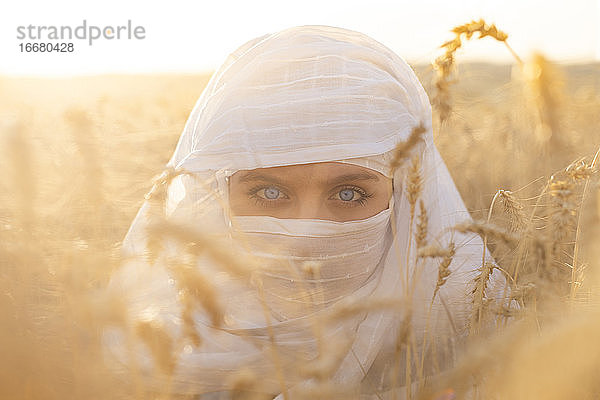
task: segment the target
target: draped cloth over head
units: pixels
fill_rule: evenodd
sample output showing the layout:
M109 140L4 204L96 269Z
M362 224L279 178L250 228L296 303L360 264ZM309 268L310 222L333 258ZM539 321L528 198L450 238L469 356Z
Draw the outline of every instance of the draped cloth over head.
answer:
M433 142L429 99L411 68L388 48L364 34L336 27L311 25L295 27L256 38L238 48L213 75L192 111L167 167L179 174L169 182L164 211L168 219L215 237L229 239L231 254L246 254L249 266L254 255L262 266L277 261L280 269L267 269L247 280L227 271L208 252L193 264L218 298L223 321L217 324L208 311L199 306L191 315L200 343L186 342L178 282L160 263L168 263L169 257L159 257L151 266L143 256L148 244L147 226L151 209L150 201L143 203L124 240L123 251L132 260L113 277L110 287L127 301L131 318L159 323L179 348L169 378L170 390L183 394L215 393L226 396L239 371L251 371L263 391L279 397L319 382L318 365L328 364L327 378L348 387L358 387L367 397L383 390L393 377L396 343L407 329L413 332L402 340L418 354L427 347L422 340L429 331L428 343L449 343L466 333L472 280L481 265L482 243L476 236L454 232L449 228L470 217L448 171ZM228 212L228 177L240 170L332 161L350 163L375 170L393 179L394 190L388 209L363 221L288 220L265 216L235 217ZM422 182L421 198L428 217L427 241L443 248L454 242L456 250L447 280L434 297L440 258L418 258L414 236L419 207L411 218L407 180L410 157L398 168L391 168L395 149L420 124L426 129L421 142L411 150L418 160ZM120 331L107 332L105 341L112 354L125 361L132 347L144 370L151 369L156 360L144 345L127 340ZM294 253L300 245L318 255L319 269L313 269ZM172 243L163 247L164 253L180 254L181 248ZM266 242L279 246L282 263ZM342 311L355 306L356 310L340 317ZM324 347L332 348L332 355L324 354Z

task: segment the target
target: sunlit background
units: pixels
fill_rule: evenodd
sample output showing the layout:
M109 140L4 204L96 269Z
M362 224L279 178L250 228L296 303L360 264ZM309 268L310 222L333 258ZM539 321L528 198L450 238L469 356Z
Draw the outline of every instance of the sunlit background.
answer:
M235 48L251 38L297 25L320 24L344 27L366 33L386 45L413 64L429 63L439 52L438 47L445 38L451 39L450 28L475 18L482 18L509 33L509 42L518 54L526 55L537 49L551 59L567 63L583 63L600 59L600 2L596 0L549 1L545 0L471 0L455 1L435 0L409 1L402 0L388 1L325 1L321 0L287 1L260 0L254 1L128 1L112 0L85 2L73 0L43 1L14 1L0 13L0 74L21 75L71 75L107 73L139 73L176 72L197 73L215 70ZM83 18L90 24L101 26L126 24L129 18L134 25L144 26L147 34L145 40L96 41L91 47L82 41L76 41L76 51L68 54L20 53L16 27L30 25L53 26L68 25L74 27L82 24ZM463 59L499 62L512 62L510 54L502 47L473 42L469 43Z

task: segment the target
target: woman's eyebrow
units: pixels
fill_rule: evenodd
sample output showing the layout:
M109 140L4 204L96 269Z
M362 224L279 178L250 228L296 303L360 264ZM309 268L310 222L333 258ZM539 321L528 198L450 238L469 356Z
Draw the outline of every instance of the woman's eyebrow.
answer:
M275 177L267 175L257 171L249 171L239 178L239 183L254 181L263 181L275 183L280 185L284 185L283 181Z
M356 173L341 175L331 179L328 182L328 184L338 184L344 182L350 181L369 180L373 180L377 181L380 179L377 175L367 172L359 172L361 173Z

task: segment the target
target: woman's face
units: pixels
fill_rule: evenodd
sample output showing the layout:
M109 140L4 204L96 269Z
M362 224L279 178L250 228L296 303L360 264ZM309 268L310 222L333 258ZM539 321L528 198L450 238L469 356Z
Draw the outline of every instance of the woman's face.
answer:
M351 164L332 162L317 163L285 166L236 171L229 179L230 204L232 213L239 216L258 215L266 215L281 218L306 218L339 221L361 220L374 215L387 208L392 192L392 180L384 175L374 170Z

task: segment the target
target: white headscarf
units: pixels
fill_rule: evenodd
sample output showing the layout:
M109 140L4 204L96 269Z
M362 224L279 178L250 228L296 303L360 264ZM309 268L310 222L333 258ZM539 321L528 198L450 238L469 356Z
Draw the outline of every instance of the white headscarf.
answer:
M470 217L432 139L430 102L412 69L391 50L364 34L336 27L311 25L295 27L256 38L239 47L213 75L190 115L168 167L175 172L186 171L169 182L165 214L174 221L229 240L231 253L253 265L262 266L249 282L230 274L207 256L196 265L219 295L225 321L218 327L206 312L194 312L194 323L202 342L198 347L188 346L179 354L172 377L172 390L178 393L226 392L235 373L249 368L269 393L277 394L311 385L302 365L322 357L324 345L337 351L331 369L332 381L347 385L361 385L364 392L380 391L392 367L396 339L408 320L413 347L420 350L427 325L434 339L459 337L466 333L472 280L481 264L483 244L477 236L455 233L449 228ZM367 219L343 222L309 219L282 219L269 216L233 216L228 211L228 178L238 170L329 161L345 162L376 170L394 180L394 191L388 208ZM177 302L177 284L165 269L147 265L141 256L146 249L146 226L151 204L145 202L132 224L123 243L124 253L134 259L114 276L110 286L126 299L132 317L160 322L174 339L182 335L181 305ZM421 197L428 215L428 241L444 247L452 241L457 246L447 282L441 287L428 314L438 275L439 259L416 259L415 240L409 240L410 209L405 185L409 161L393 171L390 164L394 149L421 123L425 128L422 142L412 150L419 157L423 182ZM117 331L107 334L107 344L122 360L125 340ZM145 369L154 362L142 345L133 345ZM343 307L358 307L359 311L338 317ZM396 300L405 306L381 307Z

